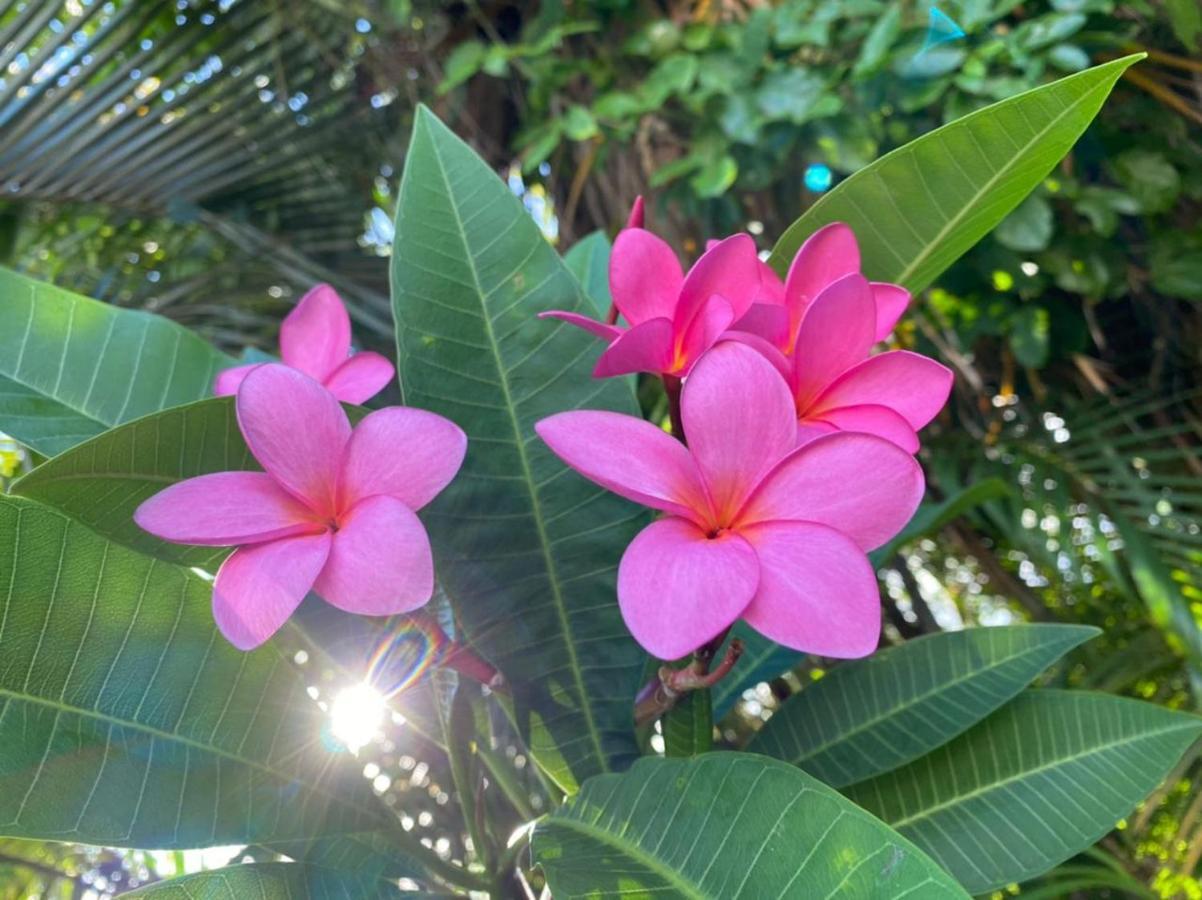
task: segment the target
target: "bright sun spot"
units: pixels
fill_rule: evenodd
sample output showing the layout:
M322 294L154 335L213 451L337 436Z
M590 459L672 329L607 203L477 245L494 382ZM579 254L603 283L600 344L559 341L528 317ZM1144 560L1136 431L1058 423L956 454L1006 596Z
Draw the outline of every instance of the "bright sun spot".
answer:
M385 710L385 700L382 694L368 684L358 684L344 690L335 697L331 709L331 733L349 749L355 753L374 738L383 721Z

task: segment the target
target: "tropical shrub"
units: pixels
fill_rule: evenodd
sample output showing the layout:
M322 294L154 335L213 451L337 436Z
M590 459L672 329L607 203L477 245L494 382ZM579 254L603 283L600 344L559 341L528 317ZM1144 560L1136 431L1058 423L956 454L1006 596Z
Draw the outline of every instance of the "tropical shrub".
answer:
M955 497L924 499L919 430L941 413L952 372L909 347L871 352L890 333L909 300L1018 207L1083 133L1132 55L986 107L916 140L849 177L783 232L765 264L746 234L723 238L684 273L672 248L649 231L640 203L612 246L599 234L561 258L502 180L426 108L418 110L399 190L391 264L397 371L405 406L362 407L392 376L392 363L371 351L352 354L348 313L328 286L311 291L281 327L280 358L234 359L170 320L89 300L9 272L1 280L0 429L31 450L37 463L0 498L0 826L7 837L165 850L243 844L252 861L139 888L135 896L434 896L453 890L508 896L545 884L554 896L969 896L1035 877L1090 847L1161 783L1202 730L1196 716L1102 692L1030 686L1098 629L1046 622L935 634L875 652L882 628L876 568L911 541L998 492L986 481ZM442 851L364 780L352 728L333 728L297 670L296 642L345 671L366 721L391 701L446 762L464 853ZM753 736L713 735L738 693L796 665L799 653L844 661L790 698ZM494 753L502 737L528 750L532 772ZM636 394L661 385L647 417Z

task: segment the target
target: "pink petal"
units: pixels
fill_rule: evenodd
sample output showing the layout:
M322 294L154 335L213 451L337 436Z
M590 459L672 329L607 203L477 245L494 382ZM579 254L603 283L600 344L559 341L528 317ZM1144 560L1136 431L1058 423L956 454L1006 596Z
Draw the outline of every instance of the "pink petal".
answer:
M593 336L607 342L617 340L621 334L625 333L625 328L602 322L598 322L593 318L583 316L577 312L566 312L562 310L554 309L539 313L537 318L557 318L562 322L566 322L584 330Z
M724 341L704 355L684 384L682 395L682 420L689 447L706 484L719 522L726 524L763 476L794 447L797 426L794 406L784 379L762 355L741 342Z
M710 540L695 524L675 517L654 522L637 535L622 556L618 577L618 599L623 618L635 639L654 656L666 660L679 659L722 632L741 615L756 591L759 565L753 550L745 540L730 531Z
M847 224L836 222L823 227L810 236L799 250L790 267L785 280L785 302L790 310L791 321L796 328L809 304L829 285L840 278L860 271L860 256L854 233Z
M929 358L909 351L891 351L869 358L841 375L819 396L809 411L810 415L821 417L825 411L841 407L869 405L885 406L901 414L916 432L932 420L946 403L952 386L953 374L948 368Z
M908 453L916 453L919 447L919 440L914 430L901 415L886 407L870 405L837 408L824 412L820 421L842 431L866 433L876 435L890 441Z
M911 298L910 292L898 285L888 283L874 282L871 285L876 307L876 341L885 340L892 332L895 326L907 308Z
M628 228L619 233L613 246L609 267L611 293L616 306L633 326L658 317L672 319L676 307L683 276L680 264L673 250L661 238L641 228Z
M263 363L252 363L223 370L217 374L214 383L214 396L220 396L233 395L249 373L259 367Z
M674 340L673 326L669 319L660 317L643 321L621 334L600 356L593 372L594 377L609 377L639 372L660 373L672 371L675 367Z
M786 357L780 349L759 335L740 330L729 330L722 338L723 342L734 342L743 344L752 348L767 360L778 372L787 383L791 385L794 374L794 367L792 361Z
M889 442L873 435L844 432L817 438L798 449L767 476L739 515L740 528L768 521L804 521L827 525L848 536L866 551L882 545L899 532L910 519L922 498L924 487L923 471L911 455Z
M819 420L799 420L797 430L797 446L801 447L820 437L835 433L840 430L833 425Z
M735 323L733 328L738 331L753 334L769 342L776 347L785 348L788 344L791 336L788 310L782 306L757 302L752 305L744 316Z
M848 369L866 359L875 340L876 314L872 292L867 281L857 273L840 278L824 289L806 309L799 328L793 353L795 364L795 393L797 410L807 411L816 397L838 376Z
M643 228L645 215L644 200L643 195L638 195L633 204L627 221L626 228Z
M682 376L686 375L704 352L714 345L728 329L734 320L734 312L729 303L720 295L713 295L703 305L682 336L674 373Z
M333 288L327 284L318 284L304 295L293 311L285 318L280 331L281 355L283 362L306 373L318 381L323 381L340 365L345 361L350 351L351 333L349 317L342 302Z
M742 317L751 306L760 290L759 262L753 240L748 234L736 234L721 241L711 249L707 250L688 272L680 289L680 298L673 317L674 326L678 332L686 330L712 295L719 295L731 304L735 320Z
M339 520L339 529L333 536L329 557L314 586L315 592L330 604L352 613L381 616L411 611L425 604L431 597L434 585L433 562L428 537L419 519L404 503L390 496L375 496L361 501Z
M864 552L851 539L836 530L813 523L781 522L757 525L739 532L755 549L760 566L760 579L757 593L743 615L745 621L763 635L780 644L806 653L835 658L857 658L870 654L877 647L880 630L880 600L875 573Z
M237 395L236 408L240 428L253 455L270 475L288 491L323 517L333 515L336 481L344 447L352 431L345 413L334 396L318 383L295 369L279 364L268 364L260 367L246 377Z
M297 608L312 586L330 551L331 537L327 531L316 535L296 537L240 548L224 561L216 576L213 595L213 614L219 629L234 646L242 650L253 649L271 637Z
M582 329L591 334L608 342L612 342L625 332L621 327L600 322L586 316L575 313L563 311L545 311L538 314L538 319L553 318L566 322Z
M536 432L557 456L583 476L624 497L652 508L701 521L709 519L708 503L696 465L686 448L655 425L636 417L611 412L583 410L556 414L535 424Z
M370 413L355 427L346 447L341 469L338 505L344 509L371 495L389 495L399 500L412 510L421 509L448 485L460 468L467 448L467 437L459 427L444 417L423 410L404 407L391 407Z
M270 475L260 472L239 471L208 474L181 481L161 491L141 504L134 513L134 520L142 529L163 539L177 543L216 546L232 546L270 541L289 536L321 531L324 527L307 507L280 487Z
M760 288L754 302L776 306L785 306L785 286L783 281L767 263L757 259L760 276Z
M377 394L391 381L395 373L394 365L385 357L377 353L366 351L358 353L347 359L325 379L324 385L339 401L352 404L361 404Z

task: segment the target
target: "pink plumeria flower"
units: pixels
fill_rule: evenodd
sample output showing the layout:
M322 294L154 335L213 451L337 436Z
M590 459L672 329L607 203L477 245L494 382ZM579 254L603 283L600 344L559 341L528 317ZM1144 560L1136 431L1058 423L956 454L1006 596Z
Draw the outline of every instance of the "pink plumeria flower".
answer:
M836 434L797 447L794 405L784 380L760 354L738 342L724 342L705 354L683 386L682 411L688 448L643 419L605 411L569 411L540 421L535 428L552 450L571 467L605 488L666 514L637 535L622 556L617 582L620 609L632 634L649 652L662 659L678 659L717 636L740 617L768 638L789 647L825 656L851 658L868 654L878 645L880 606L876 577L865 552L886 542L908 522L924 493L923 473L913 457L882 438L864 434Z
M378 353L363 351L351 355L351 326L347 311L335 290L329 284L319 284L307 292L283 321L280 332L280 355L283 363L306 374L323 385L340 401L359 405L382 390L394 376L394 367L390 361ZM261 364L248 364L221 371L216 378L213 391L219 396L235 394L244 378Z
M714 244L685 275L675 254L667 243L642 227L641 198L632 212L630 225L619 233L612 250L609 269L610 287L614 303L631 327L604 323L573 312L549 311L539 316L559 318L605 340L609 345L595 365L595 378L643 372L684 377L705 351L709 349L730 326L747 312L759 291L759 264L753 239L741 233Z
M871 350L877 339L881 317L877 307L878 291L858 273L844 275L825 287L803 312L790 357L757 337L730 332L730 337L755 346L784 376L792 392L797 415L799 443L836 431L853 431L879 435L911 453L919 449L917 431L930 422L946 403L953 383L953 372L933 359L908 351L891 351L872 356Z
M336 397L307 375L281 364L266 364L246 375L235 400L239 427L251 451L265 472L239 471L208 474L178 482L142 503L133 516L142 529L174 543L238 547L219 569L214 583L213 610L217 625L230 642L244 651L258 646L278 630L311 589L334 607L362 615L385 616L414 610L428 601L433 591L433 564L427 533L414 512L432 500L454 477L465 455L466 437L456 425L437 415L413 408L391 407L370 413L353 429Z
M847 275L860 273L861 258L855 235L848 225L836 222L821 228L806 240L794 258L783 282L766 263L760 263L763 287L755 302L733 327L738 330L753 333L767 340L787 355L793 355L801 321L807 309L827 287ZM908 306L910 295L902 286L874 281L870 286L875 305L874 343L886 339Z

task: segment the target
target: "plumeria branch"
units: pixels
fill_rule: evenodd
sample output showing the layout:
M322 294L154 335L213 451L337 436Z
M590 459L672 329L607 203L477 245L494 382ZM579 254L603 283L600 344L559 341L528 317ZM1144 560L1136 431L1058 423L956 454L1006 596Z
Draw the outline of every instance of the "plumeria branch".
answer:
M738 637L732 640L718 665L711 670L710 663L725 636L725 632L714 641L710 642L698 651L688 665L680 669L674 669L670 666L662 666L654 679L647 684L639 694L635 706L636 727L649 724L672 709L684 695L692 691L710 688L726 676L737 663L744 649L743 643Z
M467 645L453 640L432 615L422 610L410 614L411 622L427 634L435 646L442 648L437 661L436 665L451 669L495 691L505 689L506 684L502 674Z

